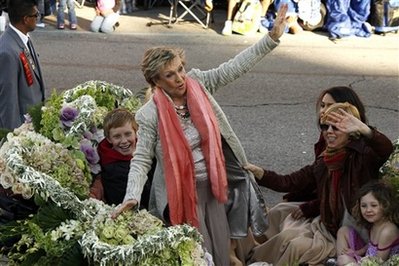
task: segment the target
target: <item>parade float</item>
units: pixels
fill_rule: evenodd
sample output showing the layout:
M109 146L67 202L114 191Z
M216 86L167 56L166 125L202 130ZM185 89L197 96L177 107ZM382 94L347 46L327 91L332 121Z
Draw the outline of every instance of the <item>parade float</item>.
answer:
M10 210L2 210L2 215L12 214L13 207L26 213L22 218L17 216L9 222L0 224L0 234L1 254L7 258L9 265L173 265L208 265L212 261L202 248L202 238L197 229L187 225L165 227L161 221L144 210L124 212L115 219L109 218L116 207L88 197L92 178L101 171L96 146L103 139L102 121L107 112L120 106L134 112L141 106L141 101L128 89L101 81L89 81L61 93L53 93L46 102L44 106L32 108L22 126L4 135L0 149L0 180L2 188L10 195L9 201Z

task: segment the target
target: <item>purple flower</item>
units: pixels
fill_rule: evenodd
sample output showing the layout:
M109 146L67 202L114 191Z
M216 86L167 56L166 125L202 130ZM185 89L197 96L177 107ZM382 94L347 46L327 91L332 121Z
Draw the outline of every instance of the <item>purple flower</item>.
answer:
M94 165L98 163L100 159L96 149L91 145L91 142L86 139L83 139L80 143L80 149L85 155L86 159L89 163Z
M68 128L71 127L73 122L77 117L79 113L79 111L72 107L66 106L62 108L60 118L61 121L63 126L68 127Z
M83 136L85 139L92 140L93 136L93 133L89 131L87 131L83 133Z

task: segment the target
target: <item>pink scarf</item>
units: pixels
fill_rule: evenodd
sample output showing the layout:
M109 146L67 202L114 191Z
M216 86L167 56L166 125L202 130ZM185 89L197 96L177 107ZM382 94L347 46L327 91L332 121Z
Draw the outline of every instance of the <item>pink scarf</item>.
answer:
M192 153L190 146L183 132L180 122L173 105L161 89L157 88L154 93L154 100L158 111L160 139L163 152L163 157L167 194L170 213L170 218L172 225L187 223L198 228L199 224L196 211L197 199L195 183L196 183ZM187 103L192 120L201 137L201 146L207 166L208 176L210 181L212 192L216 199L221 203L227 202L227 178L221 140L221 136L215 115L208 98L198 82L188 77L186 78L187 94Z

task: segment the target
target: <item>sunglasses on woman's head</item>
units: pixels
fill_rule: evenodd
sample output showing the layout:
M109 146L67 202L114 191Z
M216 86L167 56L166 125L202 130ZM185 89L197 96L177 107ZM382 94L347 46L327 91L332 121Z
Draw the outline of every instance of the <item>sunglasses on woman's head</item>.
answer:
M320 124L319 126L322 132L323 131L327 131L331 125L331 128L332 126L333 131L337 131L338 129L336 126L332 125L324 124Z

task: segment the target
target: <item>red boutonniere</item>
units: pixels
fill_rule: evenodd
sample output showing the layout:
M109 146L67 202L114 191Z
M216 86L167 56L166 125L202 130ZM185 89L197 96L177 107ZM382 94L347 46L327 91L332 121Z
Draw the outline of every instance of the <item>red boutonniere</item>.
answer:
M33 83L33 76L31 70L29 66L29 63L27 58L24 52L21 52L19 56L20 59L22 63L26 79L28 86L31 86Z

